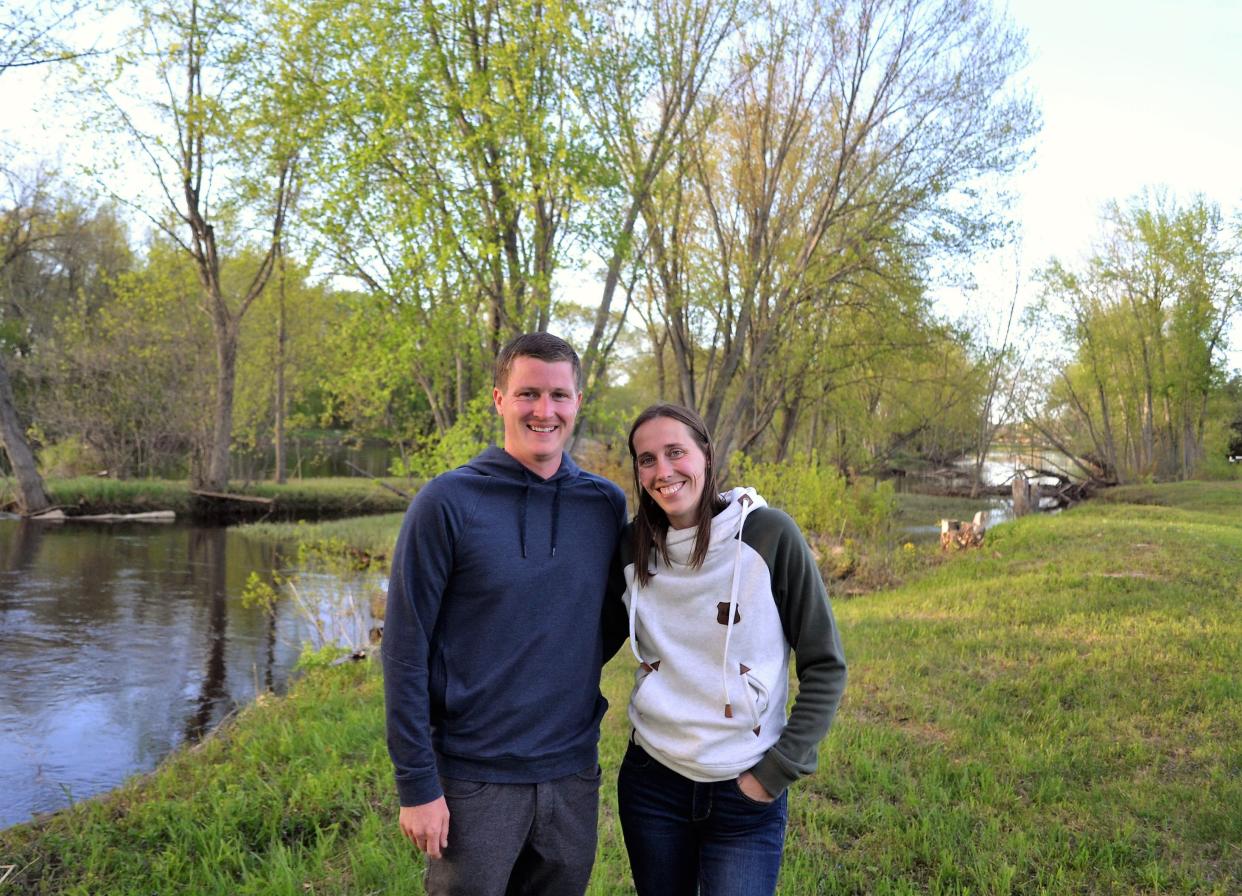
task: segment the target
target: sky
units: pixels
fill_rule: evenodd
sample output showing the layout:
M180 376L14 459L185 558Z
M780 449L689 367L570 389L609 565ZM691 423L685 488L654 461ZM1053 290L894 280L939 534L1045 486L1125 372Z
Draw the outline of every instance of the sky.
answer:
M1017 273L1022 299L1033 300L1037 290L1028 278L1052 256L1072 265L1082 261L1100 230L1100 210L1110 200L1124 202L1146 188L1165 187L1183 201L1200 192L1229 216L1242 210L1242 1L1230 0L1008 0L1009 16L1026 32L1031 61L1023 74L1042 112L1043 128L1035 142L1033 160L1011 185L1017 197L1012 216L1019 223L1020 247L1000 251L977 267L978 293L1009 301ZM1236 316L1230 366L1242 369L1242 312ZM946 313L957 314L971 299L946 293L942 299Z
M971 316L1006 305L1017 281L1021 300L1031 302L1038 291L1029 278L1053 256L1073 265L1083 259L1100 230L1099 212L1110 199L1124 202L1146 188L1165 187L1183 201L1200 192L1230 216L1242 211L1242 0L995 0L1027 34L1031 62L1022 75L1040 107L1044 127L1034 143L1031 163L1011 182L1019 243L979 260L974 273L979 288L969 292L946 290L936 293L939 310L948 317ZM0 82L0 130L46 147L49 156L74 155L75 136L69 123L55 115L34 113L44 91L36 71L9 71ZM1242 315L1235 316L1230 367L1242 370Z

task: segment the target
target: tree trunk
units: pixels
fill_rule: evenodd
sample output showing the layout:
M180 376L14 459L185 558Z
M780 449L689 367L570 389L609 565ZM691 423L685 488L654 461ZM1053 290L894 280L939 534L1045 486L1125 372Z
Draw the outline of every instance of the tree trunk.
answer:
M1032 485L1022 471L1015 473L1012 483L1013 515L1019 517L1026 515L1037 508L1037 500L1034 495Z
M203 486L209 490L221 491L226 490L230 474L229 467L235 385L235 373L237 350L237 336L235 328L229 327L226 332L217 333L217 363L216 394L212 442L210 449L207 473Z
M8 457L17 481L19 510L25 514L34 514L48 509L51 504L16 410L11 384L4 362L0 357L0 443Z
M285 264L283 250L279 256L280 274L277 344L275 413L274 418L274 481L278 484L284 484L286 480L285 437L285 409L286 401L285 374L287 342L285 295Z
M287 480L285 450L285 408L286 400L284 351L286 334L282 306L278 339L280 355L278 360L275 404L274 437L274 481L278 484L285 484Z

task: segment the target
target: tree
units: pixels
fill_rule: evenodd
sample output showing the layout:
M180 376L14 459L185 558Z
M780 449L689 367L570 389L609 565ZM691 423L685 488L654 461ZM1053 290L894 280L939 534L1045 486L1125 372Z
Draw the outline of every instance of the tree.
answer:
M212 327L215 363L212 443L194 478L209 488L222 489L228 481L240 329L243 319L265 289L275 267L288 212L297 191L297 146L290 117L276 116L266 90L272 84L260 8L244 0L211 3L198 0L152 0L139 7L140 23L130 31L108 74L93 84L103 109L95 122L121 136L143 157L157 187L160 206L122 196L193 261L200 287L200 306ZM254 246L263 260L246 280L230 290L226 271L231 259Z
M376 317L409 328L405 340L416 344L408 355L434 431L446 431L474 396L490 388L490 364L501 344L518 331L548 328L551 322L551 284L582 203L605 171L586 134L571 85L586 61L580 8L574 0L529 4L502 0L375 4L344 0L320 0L283 9L282 36L291 64L287 106L315 123L309 132L313 187L307 193L319 242L340 273L357 279L386 310L376 310Z
M80 440L86 451L114 477L182 475L189 457L192 465L201 464L211 445L211 406L200 398L210 393L214 376L211 351L213 339L209 322L193 312L193 302L200 288L194 262L170 240L155 240L139 265L111 276L107 301L74 307L58 319L39 369L37 391L42 424L50 437Z
M87 5L77 0L68 3L55 1L35 8L20 4L0 7L0 76L12 68L40 65L90 54L70 51L62 41L63 28ZM23 512L34 513L50 507L50 503L17 410L11 377L5 365L4 339L0 338L0 443L9 459L18 483L18 503ZM32 183L26 184L8 168L2 168L13 202L0 209L0 239L5 243L0 261L0 272L30 255L48 236L37 232L36 226L46 215L36 202L43 198L44 172L37 173Z
M1029 100L1011 85L1025 54L1021 38L984 3L946 1L793 3L767 4L731 48L730 66L738 81L719 97L720 115L682 162L690 183L661 194L646 215L652 270L679 273L681 288L662 288L657 315L667 330L680 400L702 410L723 454L744 443L769 409L758 404L823 388L814 352L800 334L825 332L835 309L878 293L857 288L863 278L920 276L928 262L939 255L965 253L994 231L997 209L988 203L980 186L1010 171L1023 159L1037 120ZM788 355L791 343L805 346L797 360Z
M1167 193L1144 193L1124 205L1114 202L1105 208L1103 233L1092 256L1078 271L1054 260L1043 273L1044 290L1073 354L1053 385L1047 407L1038 422L1041 431L1061 449L1085 461L1105 476L1190 478L1201 461L1209 402L1223 382L1225 333L1242 295L1241 244L1225 227L1218 207L1198 196L1183 206Z
M98 51L93 47L74 47L66 39L74 22L90 5L84 0L44 0L38 4L6 4L0 7L0 76L8 69L47 65L91 55Z
M603 194L599 249L606 263L602 292L582 359L588 398L603 380L607 361L625 320L630 294L620 314L612 310L624 271L642 256L641 241L635 239L644 211L651 211L654 192L678 192L688 148L701 141L713 117L722 84L712 84L721 77L715 62L723 44L738 32L739 12L737 0L657 0L647 3L598 3L593 10L597 28L592 64L584 69L581 109L589 116L617 176L614 202ZM662 286L671 290L677 286L666 273Z
M235 441L250 449L274 452L273 479L283 483L287 472L286 432L290 427L318 424L319 396L333 389L331 372L339 334L348 327L351 308L345 297L330 290L325 284L313 282L308 266L281 253L266 300L248 316L243 330L238 363L239 379ZM251 266L262 262L253 252L249 258ZM246 268L238 266L237 271L244 277ZM372 346L369 339L362 338L362 345Z
M50 247L58 234L57 216L49 190L49 174L40 170L26 180L5 168L3 172L8 195L0 211L0 326L0 443L8 458L17 482L19 509L24 513L38 513L52 506L16 407L16 400L5 357L25 342L24 322L15 295L16 269Z

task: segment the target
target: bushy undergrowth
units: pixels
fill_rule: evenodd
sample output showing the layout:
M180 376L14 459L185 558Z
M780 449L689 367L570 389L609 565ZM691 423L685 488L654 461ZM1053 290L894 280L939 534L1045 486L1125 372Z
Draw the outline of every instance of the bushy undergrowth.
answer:
M850 538L861 541L881 542L888 536L896 506L892 483L865 478L850 482L834 467L820 462L815 454L797 456L783 463L756 462L745 455L736 455L734 481L755 488L769 503L789 513L804 531L841 539Z

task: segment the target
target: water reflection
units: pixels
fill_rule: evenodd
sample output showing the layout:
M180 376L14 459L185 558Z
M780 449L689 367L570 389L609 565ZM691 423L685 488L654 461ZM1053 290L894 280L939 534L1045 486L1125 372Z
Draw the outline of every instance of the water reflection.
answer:
M240 596L251 571L267 572L281 564L272 549L223 529L174 526L52 527L25 522L0 522L0 827L110 789L134 772L149 769L178 744L197 739L262 689L282 690L307 632L304 623L282 601L273 613L242 606Z

